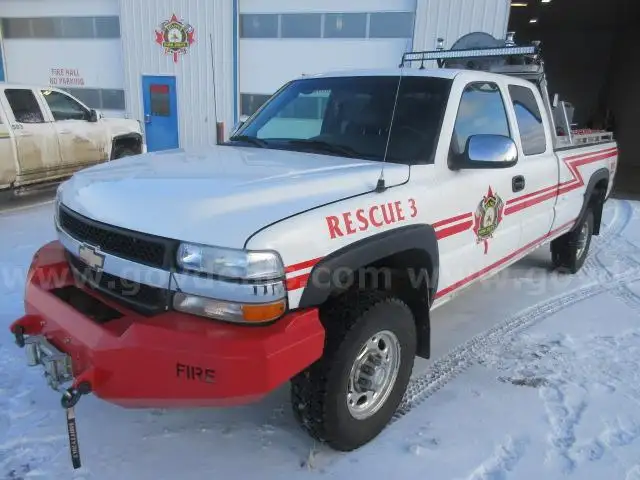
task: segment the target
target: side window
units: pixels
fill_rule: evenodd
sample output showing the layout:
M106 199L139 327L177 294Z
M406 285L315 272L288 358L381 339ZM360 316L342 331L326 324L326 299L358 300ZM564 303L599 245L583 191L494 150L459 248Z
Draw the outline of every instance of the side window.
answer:
M535 97L531 89L526 87L514 85L509 85L509 91L515 112L521 139L524 156L540 154L546 152L546 138L541 114Z
M16 121L20 123L44 123L42 112L35 96L31 90L25 89L5 89L5 96L13 112Z
M464 152L468 140L470 136L481 134L492 134L510 137L507 115L503 99L498 86L494 83L480 82L468 85L463 92L454 128L452 143L452 149L455 154L460 154Z
M59 92L48 90L42 90L42 93L51 111L55 121L72 120L88 120L89 116L89 112L79 103L70 97Z

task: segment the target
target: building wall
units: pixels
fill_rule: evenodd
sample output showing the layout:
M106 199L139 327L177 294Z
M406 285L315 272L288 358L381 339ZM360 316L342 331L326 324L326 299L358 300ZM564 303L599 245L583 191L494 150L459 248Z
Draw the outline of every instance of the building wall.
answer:
M233 50L234 28L233 1L153 0L120 0L120 14L128 113L134 118L143 121L142 84L142 75L176 75L180 146L186 148L201 145L214 144L216 140L216 109L219 122L224 121L227 133L234 122L234 59ZM195 28L195 41L186 55L181 55L176 64L171 55L165 55L162 47L155 42L155 32L163 21L169 20L174 13L177 17ZM215 89L212 61L215 66Z
M497 38L504 38L507 30L510 7L510 0L417 0L416 19L413 48L417 51L422 50L435 50L438 36L445 39L445 49L450 48L455 41L465 34L478 31L488 32Z
M5 80L14 83L24 83L56 86L68 90L91 107L102 109L107 114L124 114L124 77L118 18L119 10L117 0L56 0L0 0L0 22L3 40Z
M240 73L239 86L244 105L243 113L247 113L247 100L249 95L259 97L250 110L254 110L264 99L288 81L305 74L344 69L373 68L387 68L399 65L402 53L411 48L416 0L397 0L393 2L381 0L326 0L313 2L292 0L240 0ZM253 21L264 21L264 28L248 32ZM301 17L291 17L290 14L305 14ZM301 21L308 21L312 26L304 26Z

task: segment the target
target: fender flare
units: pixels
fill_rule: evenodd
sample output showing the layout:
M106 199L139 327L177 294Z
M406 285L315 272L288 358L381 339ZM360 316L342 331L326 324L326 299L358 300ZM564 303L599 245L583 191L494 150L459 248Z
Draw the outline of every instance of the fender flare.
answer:
M585 191L583 199L583 203L576 225L579 226L583 220L587 210L591 203L590 201L594 193L596 184L604 179L609 185L610 177L610 173L608 169L603 167L593 173L590 178ZM595 232L599 232L599 227L601 216L601 212L594 212L596 225L594 227ZM603 204L605 199L603 197Z
M327 300L335 287L332 281L326 281L327 273L331 274L341 268L354 271L395 254L417 249L425 251L431 263L431 274L429 278L430 302L437 290L439 269L439 252L438 243L435 231L431 225L423 224L417 224L401 227L362 239L333 252L316 264L310 272L309 279L301 297L299 308L303 308L321 305Z

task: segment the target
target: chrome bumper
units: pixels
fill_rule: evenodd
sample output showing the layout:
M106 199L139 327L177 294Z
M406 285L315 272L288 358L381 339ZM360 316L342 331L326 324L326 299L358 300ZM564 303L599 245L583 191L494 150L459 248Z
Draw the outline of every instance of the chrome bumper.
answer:
M50 387L57 391L61 385L73 380L71 357L60 351L51 344L42 336L30 336L25 339L25 350L28 366L36 366L41 365L44 369L44 374Z

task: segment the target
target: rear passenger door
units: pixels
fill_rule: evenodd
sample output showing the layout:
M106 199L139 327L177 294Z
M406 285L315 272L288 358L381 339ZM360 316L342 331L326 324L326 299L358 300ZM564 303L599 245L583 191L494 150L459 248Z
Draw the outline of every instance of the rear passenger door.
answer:
M508 92L514 118L514 136L519 152L519 164L518 173L522 178L507 202L504 217L516 219L522 224L521 242L522 247L532 247L546 236L552 227L554 220L554 207L556 199L559 168L548 133L550 129L541 98L538 92L527 86L508 84Z
M51 123L46 122L42 109L33 90L22 88L6 88L4 92L4 103L8 106L7 111L9 115L9 122L15 138L19 168L17 180L20 184L37 182L48 180L53 177L59 172L60 162L60 153L54 128Z

